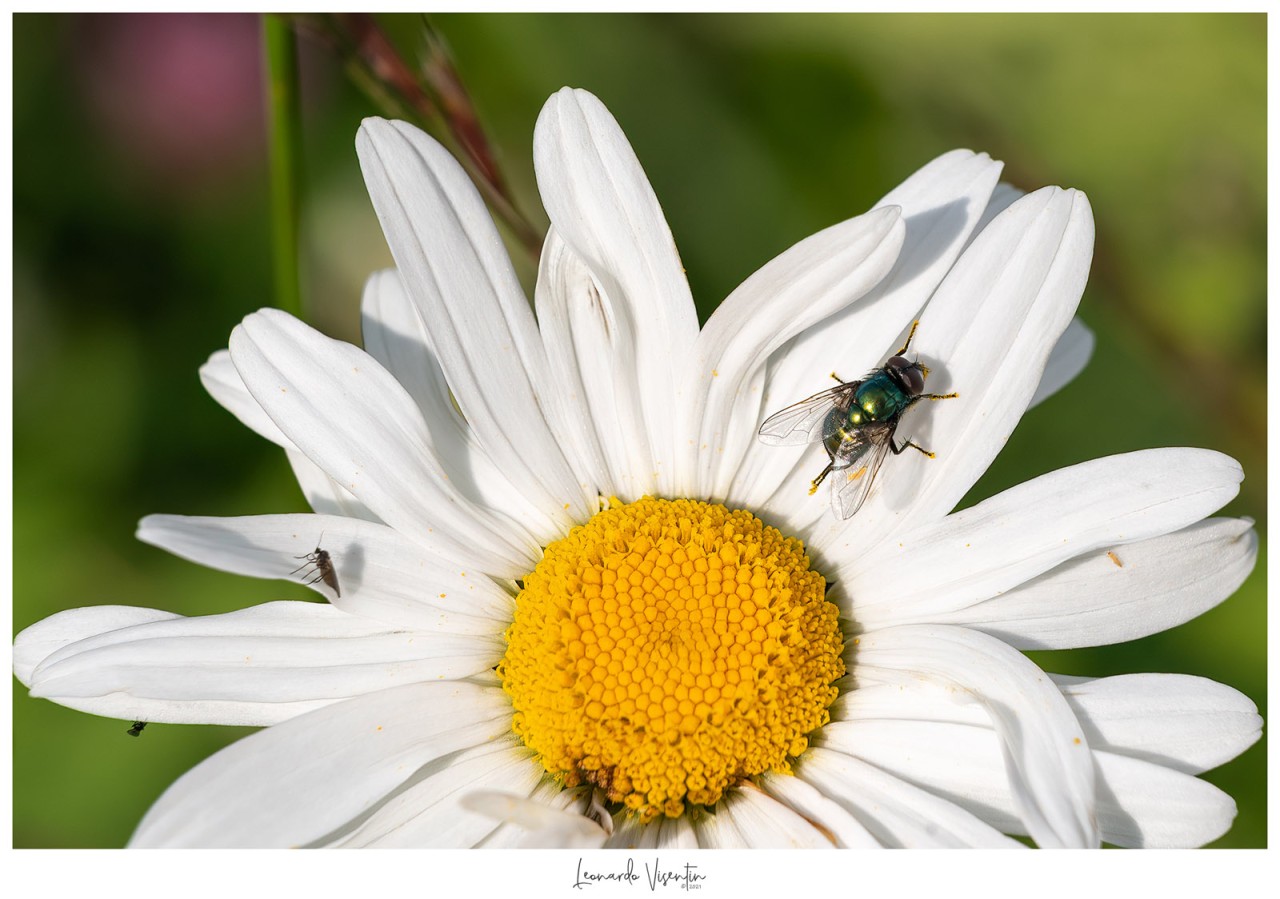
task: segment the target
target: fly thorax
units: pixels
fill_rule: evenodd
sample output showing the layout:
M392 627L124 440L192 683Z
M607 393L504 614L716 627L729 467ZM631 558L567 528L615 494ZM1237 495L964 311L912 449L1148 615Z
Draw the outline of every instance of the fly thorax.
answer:
M850 422L855 425L867 421L880 421L890 418L898 410L901 399L901 391L895 389L890 385L883 384L878 379L869 381L860 387L855 398L855 403L850 410ZM853 421L856 413L859 420Z

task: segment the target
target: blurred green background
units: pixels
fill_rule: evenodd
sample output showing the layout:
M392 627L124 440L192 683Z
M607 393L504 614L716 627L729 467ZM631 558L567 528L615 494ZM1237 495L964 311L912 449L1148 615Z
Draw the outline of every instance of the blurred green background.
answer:
M1211 446L1241 460L1248 479L1225 513L1255 517L1265 543L1265 18L1261 15L450 15L432 19L446 38L524 209L541 225L530 159L531 129L544 98L564 84L589 88L604 100L630 137L670 220L703 317L749 272L805 235L859 212L932 156L961 145L1006 160L1005 178L1026 189L1054 183L1085 189L1097 216L1098 250L1080 313L1099 338L1091 366L1070 388L1031 412L966 504L1043 472L1104 454L1165 445ZM232 577L183 562L133 540L135 522L149 512L232 515L305 509L282 454L241 426L203 393L195 371L245 313L272 303L259 24L254 16L14 16L14 632L64 608L125 603L196 615L311 594L299 587ZM21 847L120 847L147 807L175 777L247 729L155 725L133 740L125 722L96 718L30 698L14 681L14 845ZM365 274L390 262L362 184L352 142L361 117L377 112L320 45L301 41L305 130L304 291L311 321L334 336L358 340L358 295ZM1266 712L1265 555L1244 587L1223 605L1183 627L1127 645L1037 657L1047 669L1087 675L1164 670L1202 675L1240 688ZM1219 846L1266 845L1265 741L1206 777L1236 797L1240 817ZM382 20L410 54L421 33L416 17Z

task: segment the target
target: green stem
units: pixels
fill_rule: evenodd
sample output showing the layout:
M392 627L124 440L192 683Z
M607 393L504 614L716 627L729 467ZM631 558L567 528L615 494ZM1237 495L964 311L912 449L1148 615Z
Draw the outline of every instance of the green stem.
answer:
M290 22L278 14L263 14L263 29L268 81L269 157L271 188L271 210L276 306L300 317L303 313L299 276L299 186L301 171L301 122L295 33Z

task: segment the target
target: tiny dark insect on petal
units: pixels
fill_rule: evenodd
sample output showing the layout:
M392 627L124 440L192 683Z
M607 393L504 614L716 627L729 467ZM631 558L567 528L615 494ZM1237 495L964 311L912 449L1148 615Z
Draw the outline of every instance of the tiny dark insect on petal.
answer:
M341 596L336 570L329 552L317 546L313 552L294 557L300 559L305 559L304 564L295 569L291 575L314 566L314 577L310 580L304 580L305 584L309 586L321 581L331 589L337 597ZM310 575L313 571L308 571L303 577Z
M132 725L126 732L129 736L139 737L143 729L147 726L147 722L141 721L135 721Z

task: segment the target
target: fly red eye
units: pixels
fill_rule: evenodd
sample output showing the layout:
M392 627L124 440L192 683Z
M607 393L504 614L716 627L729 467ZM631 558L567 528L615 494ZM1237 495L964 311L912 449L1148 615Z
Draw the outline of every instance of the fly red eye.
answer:
M919 364L909 363L900 357L893 357L888 364L896 369L897 374L905 388L913 395L920 395L924 389L924 375ZM894 365L899 361L902 365Z

